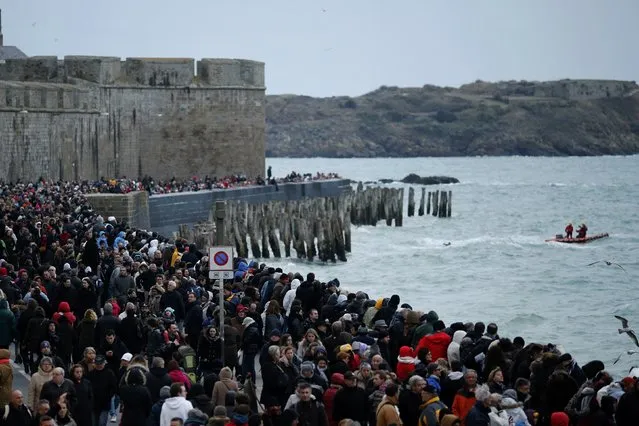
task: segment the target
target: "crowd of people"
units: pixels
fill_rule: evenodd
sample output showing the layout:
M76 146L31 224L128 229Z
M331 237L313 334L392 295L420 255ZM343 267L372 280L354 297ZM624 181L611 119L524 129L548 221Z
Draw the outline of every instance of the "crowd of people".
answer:
M79 193L105 193L124 194L136 191L147 191L150 195L185 192L192 192L206 190L235 188L244 186L267 185L277 185L283 183L289 183L333 179L340 177L335 173L318 173L314 175L310 173L301 174L296 172L292 172L281 179L272 176L272 169L269 165L266 179L260 176L250 179L242 174L225 176L221 178L205 176L203 179L196 176L189 179L181 180L174 178L167 180L156 180L149 176L145 176L136 180L127 178L115 179L102 178L95 181L65 182L48 182L42 179L35 183L29 183L17 182L17 184L0 182L0 188L6 191L16 186L22 187L27 186L45 186L49 187L56 186Z
M3 188L0 199L0 425L57 425L102 426L119 421L121 425L310 426L478 426L501 425L580 426L637 425L639 414L639 381L630 375L616 382L597 359L580 366L571 355L555 344L526 343L522 337L501 337L496 323L444 322L434 310L423 312L400 300L400 296L373 298L364 292L347 292L338 279L323 280L244 259L234 259L234 279L220 283L208 279L208 257L204 249L182 240L170 241L154 233L130 228L112 217L105 220L93 212L80 191L71 185L20 184ZM26 393L13 385L14 363L32 376Z

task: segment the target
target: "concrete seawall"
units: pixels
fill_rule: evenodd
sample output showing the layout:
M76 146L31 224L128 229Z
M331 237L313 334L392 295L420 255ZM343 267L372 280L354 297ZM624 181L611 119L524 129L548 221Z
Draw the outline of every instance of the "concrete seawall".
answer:
M103 217L114 216L118 219L126 219L133 227L146 228L146 218L148 218L148 228L165 236L169 237L182 224L192 225L198 222L208 220L215 202L219 200L241 200L250 203L261 203L271 201L293 201L305 198L328 197L335 197L351 189L350 182L345 179L335 179L319 181L279 184L278 191L273 185L243 187L179 193L154 195L149 197L147 193L115 194L89 194L87 198L95 210L99 212ZM138 198L148 198L148 203Z

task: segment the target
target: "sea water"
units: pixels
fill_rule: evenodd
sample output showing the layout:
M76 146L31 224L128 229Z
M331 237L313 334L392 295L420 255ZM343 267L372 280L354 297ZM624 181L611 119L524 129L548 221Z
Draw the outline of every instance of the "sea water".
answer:
M269 264L305 274L312 271L322 282L337 277L345 289L365 292L372 298L397 294L415 309L423 311L435 310L446 323L472 321L497 322L500 334L511 338L520 335L528 342L560 343L581 365L598 358L618 377L626 374L631 366L639 365L639 355L624 355L616 366L611 365L619 354L630 349L639 350L625 334L620 335L617 330L621 325L614 315L625 316L639 333L639 260L639 156L554 158L510 157L377 159L269 158L267 163L278 177L291 172L337 172L343 177L358 181L371 181L385 178L400 179L408 174L453 176L460 180L459 184L426 187L427 191L452 190L452 218L436 218L429 216L405 218L402 227L387 227L382 221L376 226L352 227L352 252L345 263L328 264L295 259L270 260ZM586 222L590 234L609 232L611 237L582 245L543 242L561 232L569 221L576 227ZM624 269L603 264L587 265L598 260L609 260L620 264ZM414 185L417 204L421 193L420 185ZM405 188L406 202L409 185L389 184Z

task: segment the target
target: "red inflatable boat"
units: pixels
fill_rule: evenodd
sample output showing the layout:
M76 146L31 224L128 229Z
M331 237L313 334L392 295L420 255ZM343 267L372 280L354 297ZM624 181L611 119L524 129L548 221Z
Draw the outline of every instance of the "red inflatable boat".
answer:
M558 235L554 238L545 240L545 242L571 243L580 244L586 243L600 239L604 238L609 237L609 233L600 233L602 234L597 234L589 236L585 238L566 238L562 235Z

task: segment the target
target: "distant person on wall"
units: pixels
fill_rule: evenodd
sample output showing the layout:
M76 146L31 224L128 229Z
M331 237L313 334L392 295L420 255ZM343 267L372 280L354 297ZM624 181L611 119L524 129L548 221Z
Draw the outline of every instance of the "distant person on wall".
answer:
M574 229L572 223L570 223L565 227L566 238L573 238L573 231Z
M586 236L588 229L586 225L585 224L581 224L579 228L577 230L577 238L586 238Z
M269 166L267 170L267 177L269 181L271 180L272 176L272 166Z

